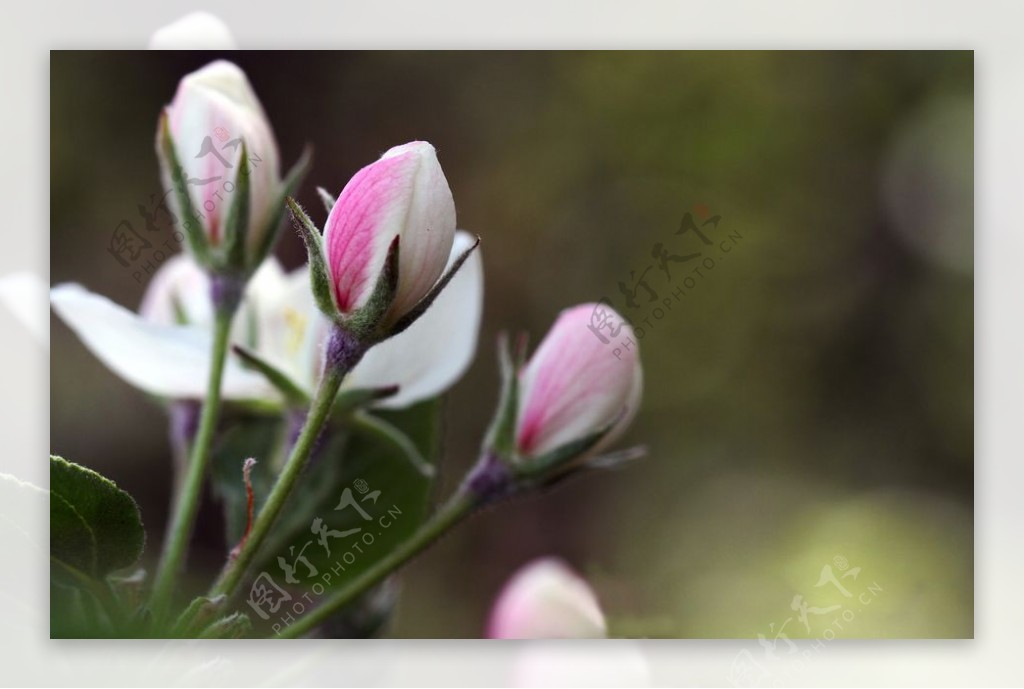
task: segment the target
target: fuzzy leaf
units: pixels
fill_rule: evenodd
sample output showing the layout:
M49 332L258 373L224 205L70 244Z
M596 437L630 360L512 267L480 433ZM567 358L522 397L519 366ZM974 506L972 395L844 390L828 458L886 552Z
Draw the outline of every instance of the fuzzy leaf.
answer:
M56 561L92 577L100 578L115 570L130 566L138 560L142 553L145 537L137 505L131 497L112 482L93 471L51 455L51 555Z

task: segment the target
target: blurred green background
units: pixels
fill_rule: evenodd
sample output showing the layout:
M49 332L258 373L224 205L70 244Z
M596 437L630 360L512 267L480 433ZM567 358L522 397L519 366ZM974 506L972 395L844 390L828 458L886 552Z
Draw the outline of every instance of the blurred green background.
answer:
M481 636L491 602L512 572L537 555L560 555L592 581L616 635L648 637L819 637L836 614L852 614L837 637L973 637L973 58L971 52L233 52L225 56L245 68L276 130L285 168L312 142L317 156L299 201L316 207L315 185L337 192L351 175L392 145L419 138L435 144L457 203L459 226L483 236L485 310L477 360L447 398L443 496L471 464L498 394L493 342L499 329L526 329L539 341L561 307L604 297L645 329L640 345L647 380L642 410L624 442L647 444L649 457L623 471L589 476L546 495L515 501L477 516L408 567L392 634L405 637ZM105 251L111 231L160 190L153 144L156 118L181 76L221 55L210 53L51 53L51 282L75 281L135 309L145 287ZM165 415L157 405L110 373L54 317L51 356L51 450L109 475L139 500L149 535L148 558L156 557L165 520L172 472ZM224 553L217 505L206 501L191 560L200 575L211 576ZM663 299L691 276L693 283L668 311L655 313L641 288L635 310L627 307L618 288L649 268L647 282ZM698 262L670 263L671 283L651 256L657 242L678 255L702 251L716 266L694 274ZM722 216L705 247L693 233L674 234L686 212ZM299 237L286 230L277 254L289 269L305 260ZM826 580L829 571L851 596Z

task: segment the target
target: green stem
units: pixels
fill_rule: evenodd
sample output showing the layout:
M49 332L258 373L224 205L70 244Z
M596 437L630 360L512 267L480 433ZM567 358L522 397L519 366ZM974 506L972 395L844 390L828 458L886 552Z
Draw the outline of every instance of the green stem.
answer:
M309 632L339 610L351 603L427 547L474 510L479 502L470 491L460 490L407 540L344 587L329 595L325 601L278 634L276 638L297 638Z
M204 402L197 434L194 442L185 480L178 490L161 559L154 582L151 600L151 610L155 620L161 621L167 612L176 579L182 565L191 535L202 489L221 402L221 391L224 368L227 356L231 325L235 308L221 308L216 313L210 371L206 398Z
M230 597L241 580L291 493L297 480L306 464L322 428L329 415L341 383L347 372L339 367L327 366L303 428L288 459L256 519L237 556L227 564L220 578L211 590L210 596L225 595Z

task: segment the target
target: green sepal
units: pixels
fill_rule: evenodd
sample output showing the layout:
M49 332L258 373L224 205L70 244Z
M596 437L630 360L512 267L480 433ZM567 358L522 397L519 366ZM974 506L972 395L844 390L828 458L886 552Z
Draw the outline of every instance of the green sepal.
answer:
M126 608L136 609L143 603L143 596L146 579L146 570L141 567L128 574L120 576L116 575L109 576L108 580L114 593Z
M209 241L204 228L204 224L194 207L191 196L188 191L188 184L184 170L178 158L175 145L170 130L168 114L165 110L161 115L158 126L157 145L158 157L164 179L171 184L181 218L181 223L190 251L198 264L208 268L213 267L213 258Z
M515 430L517 422L519 398L519 370L522 364L520 356L514 359L510 352L508 334L503 332L498 336L498 348L499 368L502 379L501 391L497 412L485 437L484 449L508 461L513 461L516 455L515 440ZM518 347L519 351L526 347ZM520 337L520 342L525 341Z
M202 639L238 639L243 638L249 634L252 628L252 624L248 616L242 613L236 612L218 620L203 630L199 636Z
M208 625L213 619L220 612L227 600L225 594L212 598L201 596L194 599L179 617L171 631L171 636L175 638L193 638Z
M397 291L399 274L400 236L395 236L389 246L382 269L377 278L373 291L365 305L354 312L342 323L343 327L362 342L375 343L392 336L390 332L386 335L380 335L379 329L394 301Z
M594 470L604 471L621 469L638 460L646 455L646 448L642 446L637 446L587 459L581 462L569 462L564 468L545 477L539 484L544 489L560 484L567 479L576 477Z
M338 322L341 317L335 298L329 270L324 252L321 234L307 214L292 197L286 197L286 203L291 213L294 225L305 243L309 257L310 277L312 290L318 309L322 312L333 322Z
M243 270L246 263L246 247L248 236L251 212L250 203L250 195L251 177L248 161L246 144L243 139L240 148L239 169L234 181L235 187L232 193L233 197L228 209L224 226L225 248L225 260L228 267L235 269Z
M259 373L282 394L288 405L305 408L310 405L310 395L304 390L284 372L252 350L241 345L233 344L231 348L233 353L237 355L244 367Z
M595 432L564 444L540 456L533 457L517 465L514 470L518 477L530 483L543 485L549 481L552 477L569 468L573 461L581 457L594 448L602 439L608 435L625 413L624 409L614 420Z
M328 214L331 212L336 202L336 200L327 190L322 187L317 187L317 192L321 199Z
M332 412L333 416L349 416L353 412L379 400L392 396L398 392L400 386L394 385L375 388L355 388L341 391L336 398Z
M284 178L274 203L270 206L272 210L267 219L267 224L263 228L249 261L249 269L252 273L259 267L270 252L281 230L287 200L295 195L299 186L311 167L313 154L312 147L307 145L299 159Z
M480 244L480 237L476 235L474 244L468 248L456 259L452 265L430 290L411 310L396 321L389 330L386 337L391 337L404 331L428 309L469 257L477 248Z

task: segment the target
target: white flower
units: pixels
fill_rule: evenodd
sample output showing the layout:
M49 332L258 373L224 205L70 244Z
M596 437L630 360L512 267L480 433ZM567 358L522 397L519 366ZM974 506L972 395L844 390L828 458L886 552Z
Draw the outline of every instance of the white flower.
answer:
M212 336L208 278L189 256L180 255L168 260L153 279L137 314L75 284L60 285L50 290L53 309L110 370L140 389L159 397L198 399L205 397ZM398 394L380 401L377 406L403 407L441 394L460 377L474 357L482 308L482 264L478 253L474 253L424 315L404 332L370 349L345 381L344 388L399 386ZM232 342L246 346L288 375L300 387L311 394L318 382L322 367L322 347L329 327L325 317L316 309L309 286L308 267L286 276L272 257L254 274L233 325ZM236 356L228 357L221 395L226 399L280 401L282 395L259 374L243 367ZM474 242L469 233L459 232L452 248L450 261Z

